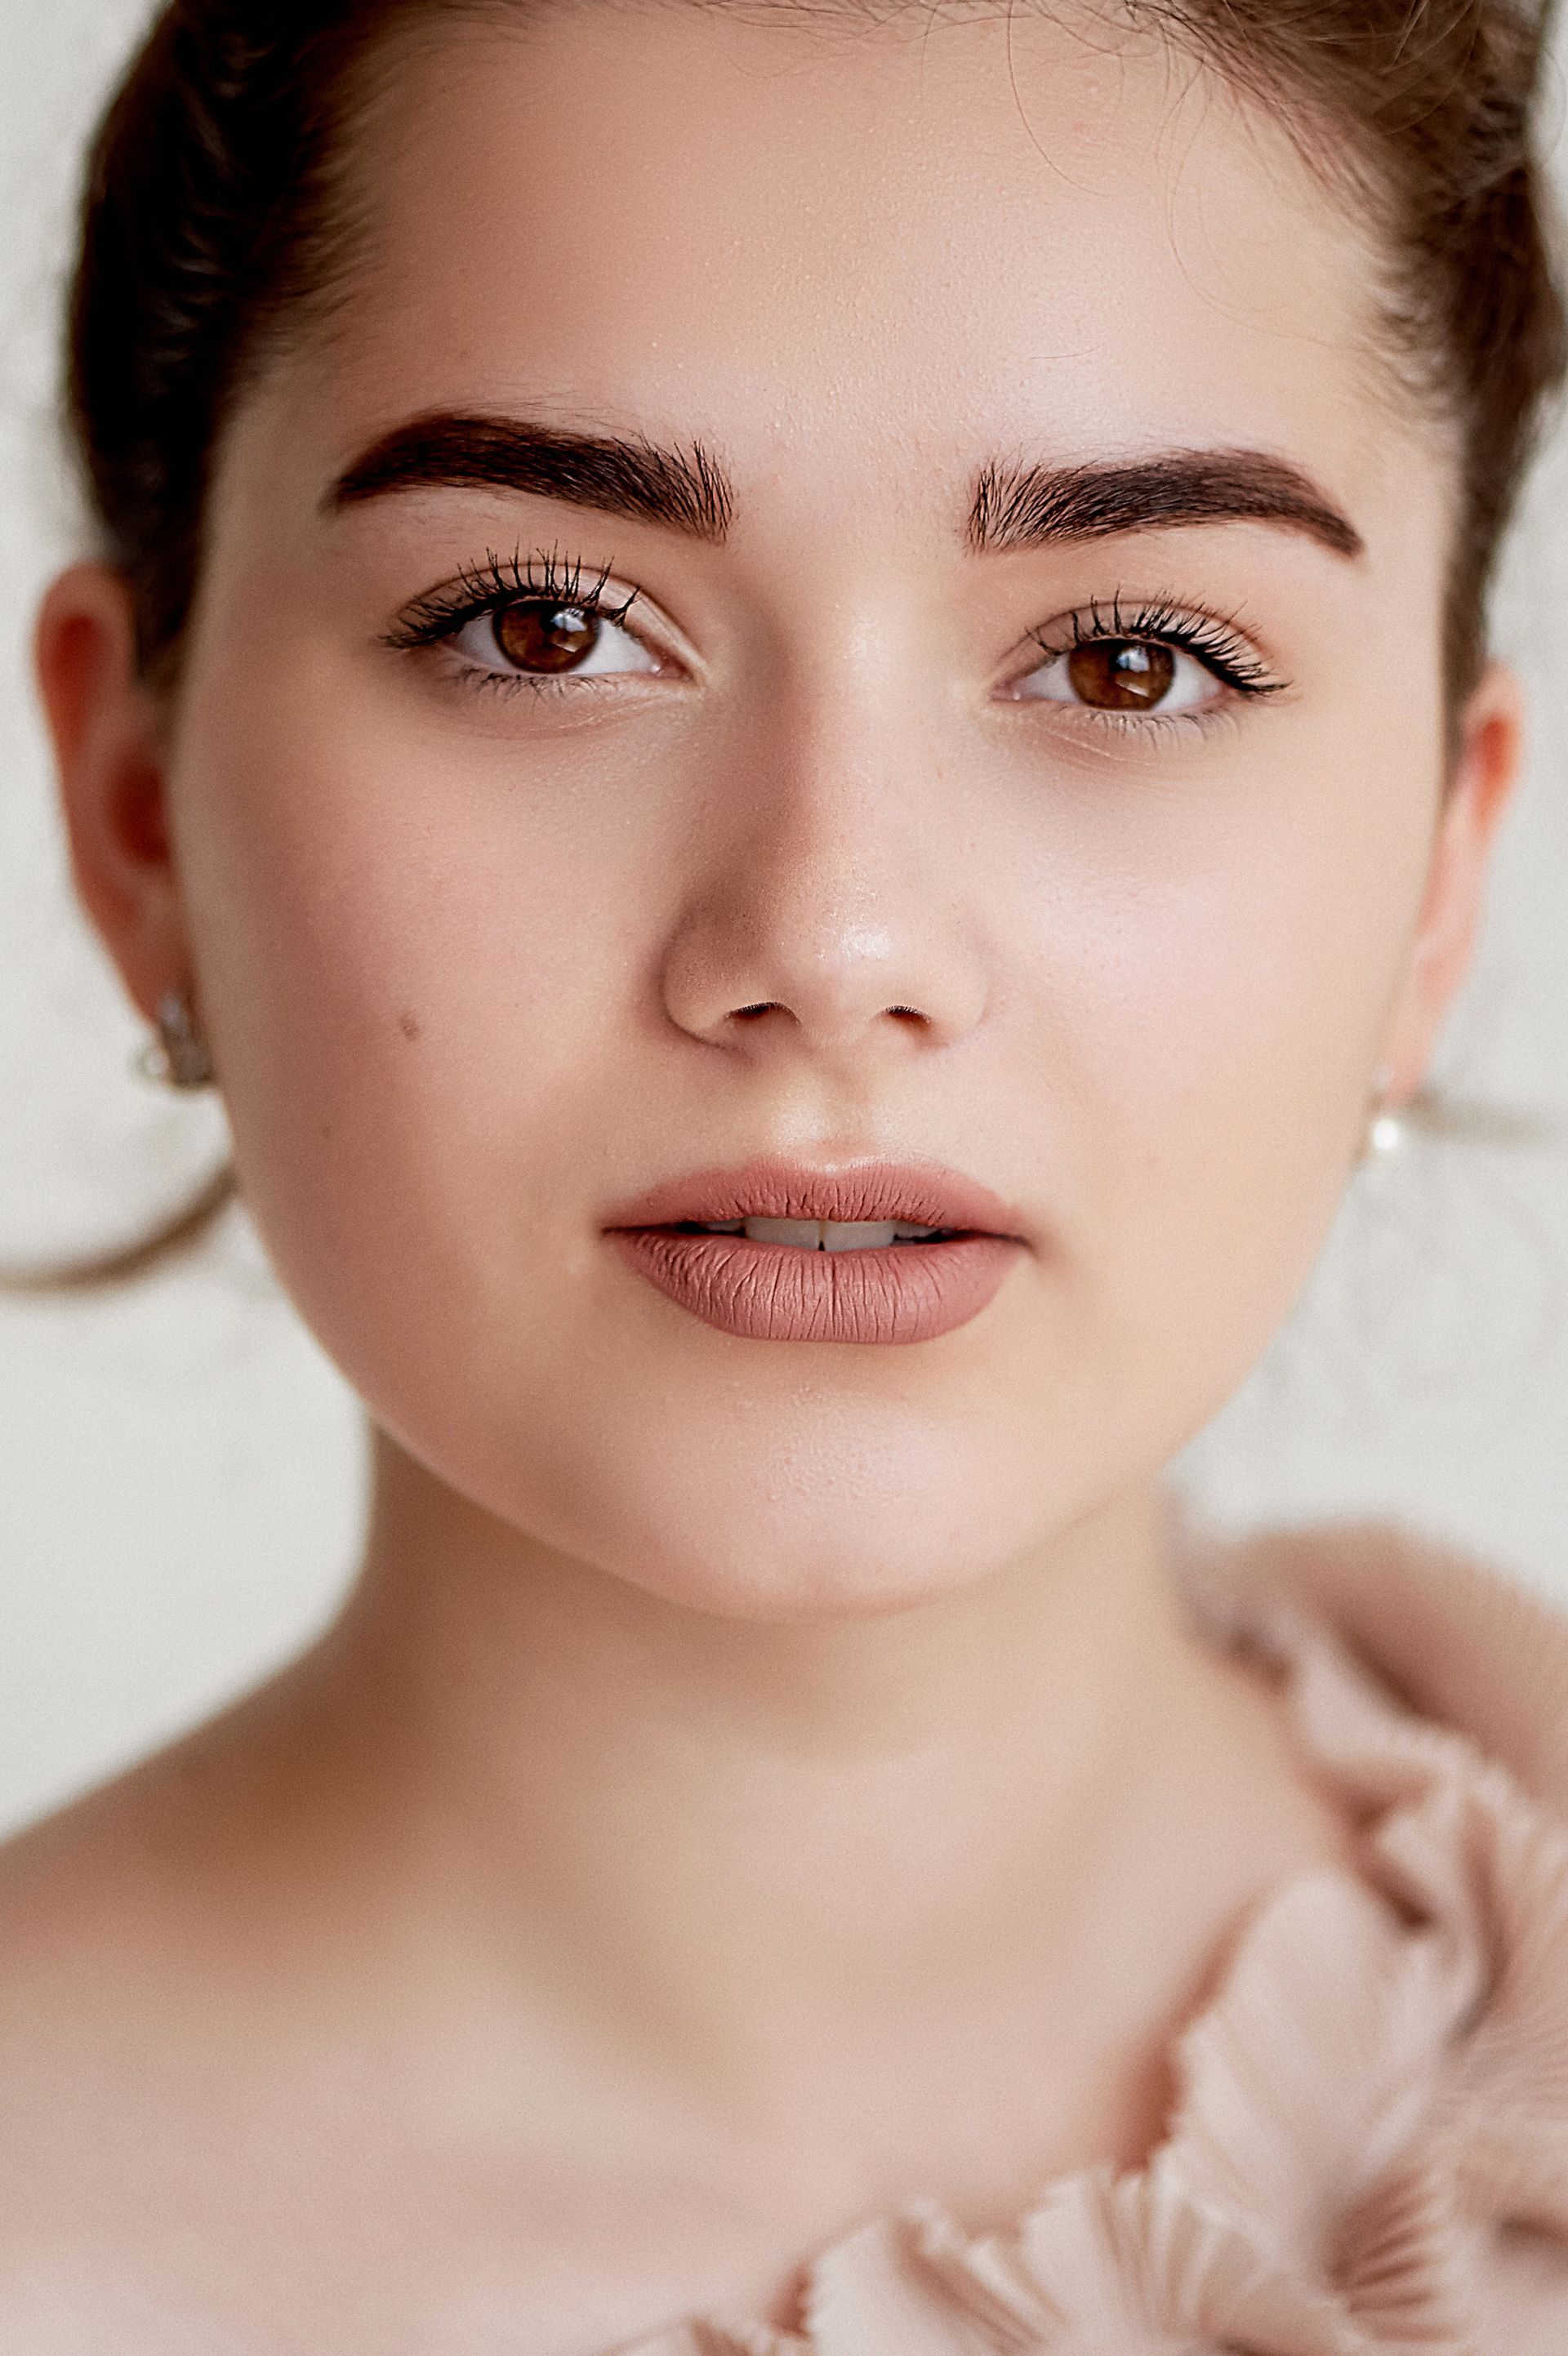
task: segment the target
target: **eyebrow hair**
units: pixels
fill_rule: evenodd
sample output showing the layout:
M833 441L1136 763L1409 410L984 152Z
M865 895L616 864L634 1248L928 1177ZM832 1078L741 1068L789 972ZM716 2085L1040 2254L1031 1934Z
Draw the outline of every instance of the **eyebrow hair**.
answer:
M1301 531L1346 559L1362 556L1365 543L1352 523L1300 469L1286 460L1242 448L1216 451L1178 450L1136 460L1055 466L985 466L978 478L967 534L975 552L1041 548L1131 532L1226 521L1261 521Z
M716 545L725 539L733 513L733 495L721 469L696 443L689 452L658 446L641 438L585 434L497 416L435 413L395 430L363 455L335 482L323 503L326 512L337 512L394 493L437 487L493 488L532 494L639 521L652 522Z
M427 488L491 488L533 495L665 527L714 545L725 541L735 512L735 496L722 468L698 442L684 450L630 436L589 434L495 415L436 412L386 434L341 475L322 502L326 512L338 512L392 494ZM1302 470L1284 459L1243 448L1216 451L1182 449L1134 460L1057 466L986 465L977 477L966 537L976 553L1045 548L1138 531L1224 521L1261 521L1299 530L1348 560L1365 552L1360 533Z

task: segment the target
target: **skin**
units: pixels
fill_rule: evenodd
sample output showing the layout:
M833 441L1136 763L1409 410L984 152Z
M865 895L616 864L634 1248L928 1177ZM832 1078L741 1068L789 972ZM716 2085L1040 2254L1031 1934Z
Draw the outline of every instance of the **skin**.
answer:
M1412 411L1375 357L1372 257L1275 130L1158 48L1026 19L845 27L769 14L580 7L516 33L449 27L380 85L354 166L373 228L342 305L251 389L222 450L183 686L166 704L134 678L124 585L90 564L55 587L38 644L81 893L141 1011L193 983L232 1119L244 1191L289 1291L369 1406L377 1479L364 1578L340 1626L287 1676L175 1752L11 1848L0 1883L1 2319L32 2349L232 2350L594 2355L677 2314L729 2304L784 2322L800 2255L877 2210L934 2193L973 2226L1004 2222L1051 2174L1147 2155L1169 2090L1163 2054L1248 1906L1288 1873L1344 1853L1344 1830L1298 1776L1270 1691L1188 1633L1172 1590L1160 1469L1235 1387L1289 1309L1321 1245L1377 1098L1412 1092L1464 966L1520 740L1516 688L1490 668L1446 760L1438 643L1455 486L1441 431ZM982 1317L913 1348L748 1342L688 1319L618 1261L601 1231L615 1205L663 1178L759 1152L943 1161L1018 1205L1027 1248ZM322 509L339 474L392 427L443 408L642 434L718 454L736 492L723 546L530 496L447 487ZM1217 522L979 556L961 531L976 470L993 458L1100 459L1176 449L1264 451L1304 469L1360 535L1355 558L1275 522ZM489 553L551 547L628 590L661 662L540 700L383 643L403 609ZM1016 689L1053 660L1029 636L1116 598L1225 616L1279 691L1247 700L1198 675L1198 716L1129 724Z

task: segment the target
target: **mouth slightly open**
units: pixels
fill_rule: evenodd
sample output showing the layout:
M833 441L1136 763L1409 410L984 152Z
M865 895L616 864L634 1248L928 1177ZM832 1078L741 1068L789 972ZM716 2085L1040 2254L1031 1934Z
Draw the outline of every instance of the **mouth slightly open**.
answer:
M742 1338L795 1342L911 1343L937 1338L967 1323L988 1305L1026 1248L1022 1217L988 1189L940 1165L866 1162L827 1171L770 1158L669 1182L613 1213L604 1231L624 1259L667 1298L710 1326Z

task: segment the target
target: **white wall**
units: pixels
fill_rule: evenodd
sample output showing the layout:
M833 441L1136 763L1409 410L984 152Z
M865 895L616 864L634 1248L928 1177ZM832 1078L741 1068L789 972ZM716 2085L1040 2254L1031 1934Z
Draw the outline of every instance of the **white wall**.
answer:
M273 1286L259 1249L242 1226L201 1263L124 1297L47 1307L0 1306L0 1828L19 1822L193 1719L288 1652L331 1611L353 1563L361 1503L362 1453L353 1401ZM1191 1454L1191 1472L1230 1518L1366 1510L1397 1513L1472 1543L1526 1579L1568 1596L1568 1161L1560 1155L1499 1157L1446 1147L1415 1155L1384 1189L1362 1185L1301 1316L1247 1394ZM26 665L29 615L41 584L72 545L71 507L52 440L48 403L58 281L69 243L75 160L95 100L144 13L138 0L0 0L0 1259L133 1232L221 1151L220 1116L153 1091L128 1073L140 1033L70 903ZM1455 1028L1450 1067L1462 1081L1568 1114L1568 434L1540 477L1506 584L1499 637L1528 674L1538 711L1533 769L1504 847L1485 959Z

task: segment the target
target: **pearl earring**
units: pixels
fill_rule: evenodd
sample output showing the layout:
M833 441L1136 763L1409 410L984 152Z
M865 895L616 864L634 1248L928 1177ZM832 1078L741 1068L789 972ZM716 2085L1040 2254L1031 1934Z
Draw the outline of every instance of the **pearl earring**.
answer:
M1372 1099L1360 1159L1361 1162L1388 1160L1400 1152L1409 1138L1409 1119L1404 1108L1391 1105L1387 1098L1394 1076L1390 1067L1383 1066L1374 1074Z
M169 991L160 1000L156 1013L157 1038L137 1055L136 1068L145 1076L181 1091L201 1090L212 1085L216 1076L209 1048L201 1033L188 997L181 991Z

